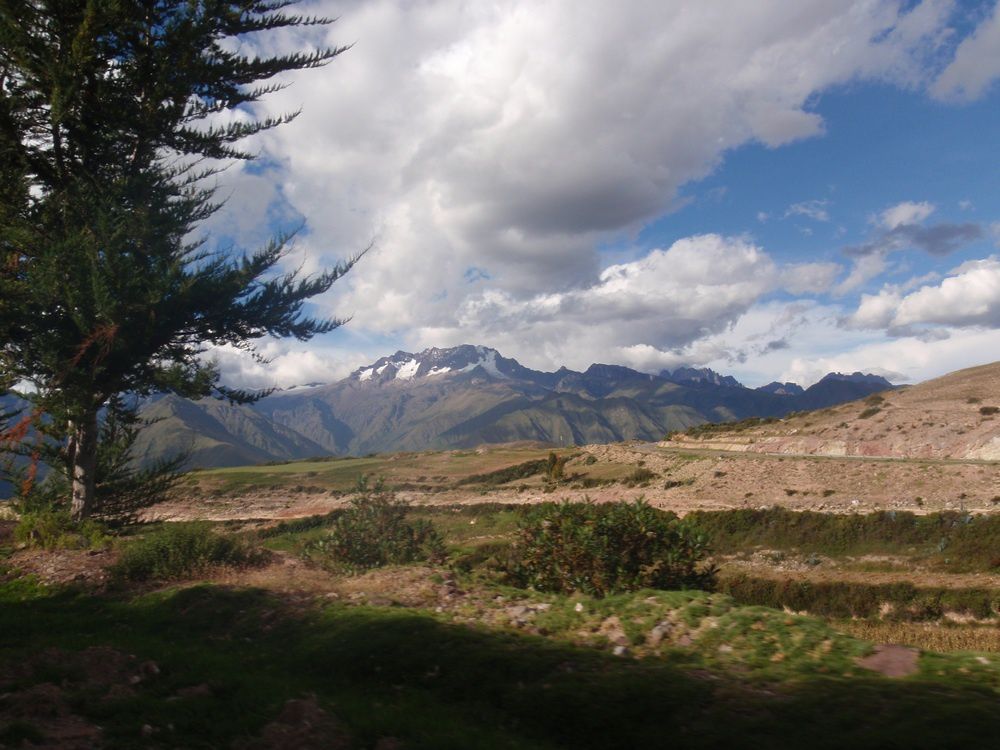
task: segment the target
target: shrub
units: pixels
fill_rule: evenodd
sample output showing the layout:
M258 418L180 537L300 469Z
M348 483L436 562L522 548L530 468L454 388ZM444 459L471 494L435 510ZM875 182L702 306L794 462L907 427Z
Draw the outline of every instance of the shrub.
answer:
M1000 410L1000 407L994 406L982 406L979 410L980 414L985 416L997 414Z
M546 461L546 476L549 481L557 482L562 480L564 476L564 468L568 458L567 456L560 457L554 452L550 452Z
M48 509L23 513L14 531L14 538L17 543L49 550L58 549L89 549L108 545L108 540L103 526L92 520L85 520L78 523L73 522L68 511L59 509Z
M545 459L538 459L507 467L489 473L471 475L457 481L455 486L462 486L472 484L499 485L530 477L547 470L549 462Z
M708 554L707 539L703 533L690 523L680 520L673 514L656 509L640 499L632 503L595 504L588 502L545 503L523 511L506 571L512 583L541 590L564 593L581 592L596 596L647 588L670 589L711 587L716 571L710 567L699 568Z
M640 466L630 474L623 478L623 483L630 486L647 483L653 479L657 478L659 475L652 471L644 467Z
M174 579L186 578L212 567L221 565L238 566L256 564L262 561L266 554L240 537L215 533L206 521L168 524L137 539L126 545L118 561L112 568L112 575L120 580L135 581Z
M442 562L445 555L443 540L431 522L425 520L407 521L409 506L405 501L397 500L393 494L383 491L380 483L370 490L363 479L361 487L362 493L350 501L349 507L332 522L329 535L313 543L309 549L346 567L363 570L391 564L403 564L423 560Z
M878 414L881 410L879 407L873 406L862 411L859 415L859 419L867 419Z
M917 587L906 581L876 584L848 581L810 581L757 577L742 573L720 580L719 589L741 604L765 606L777 609L786 608L826 617L847 618L881 618L898 621L937 620L948 612L983 619L994 617L1000 604L1000 598L990 589L967 588Z

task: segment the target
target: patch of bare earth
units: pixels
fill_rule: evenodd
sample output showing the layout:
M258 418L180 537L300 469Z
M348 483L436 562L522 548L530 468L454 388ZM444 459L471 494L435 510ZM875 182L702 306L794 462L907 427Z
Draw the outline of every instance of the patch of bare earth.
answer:
M100 588L106 585L109 577L108 569L118 557L111 549L97 550L47 550L32 548L26 548L14 552L8 559L9 565L23 574L32 574L48 585L78 585L90 588Z
M289 700L275 719L264 727L258 737L233 744L234 750L348 750L353 746L348 732L336 718L319 706L314 696L309 696L301 699Z
M873 654L857 658L856 663L862 668L877 672L885 676L895 678L908 676L917 672L920 652L914 648L893 644L880 644L875 646Z
M76 653L52 648L8 666L0 674L0 725L19 725L30 729L32 738L24 747L66 750L87 750L102 747L102 728L73 712L73 696L85 692L89 699L110 703L134 695L137 688L157 678L160 670L156 664L108 647L95 646Z

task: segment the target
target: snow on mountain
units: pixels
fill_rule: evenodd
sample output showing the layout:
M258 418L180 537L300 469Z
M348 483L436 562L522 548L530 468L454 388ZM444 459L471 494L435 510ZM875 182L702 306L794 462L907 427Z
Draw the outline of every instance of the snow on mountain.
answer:
M470 372L479 368L492 377L502 379L511 377L501 366L507 364L514 367L519 367L514 360L504 360L495 349L482 346L464 345L445 349L431 348L418 353L398 351L352 373L351 377L360 382L374 382L409 381L429 377Z

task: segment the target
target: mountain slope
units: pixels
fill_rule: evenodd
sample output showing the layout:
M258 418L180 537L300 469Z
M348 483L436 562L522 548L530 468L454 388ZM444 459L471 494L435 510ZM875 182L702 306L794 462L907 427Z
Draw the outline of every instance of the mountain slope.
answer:
M273 460L286 460L327 454L326 450L296 431L274 422L250 407L231 404L213 399L193 401L169 394L143 409L143 417L152 423L141 431L135 449L135 455L145 462L185 453L190 454L187 466L191 468L237 466Z
M192 412L171 401L171 409L153 429L159 431L144 443L147 459L193 444L200 466L207 461L242 463L312 456L320 453L362 455L374 452L466 448L486 443L531 440L561 445L612 442L630 439L657 440L667 433L710 421L738 420L751 416L782 416L824 399L848 400L892 385L885 381L832 380L817 392L811 389L797 395L745 388L732 378L709 370L680 369L667 378L615 365L595 364L582 373L562 368L552 373L531 370L487 347L467 345L446 349L429 349L419 353L397 352L358 370L339 382L279 391L251 407L221 407L218 402L198 402Z
M874 456L909 458L1000 460L1000 362L962 370L916 385L876 394L864 399L801 415L780 422L734 431L722 426L700 439L677 435L670 444L751 452L843 456ZM829 379L820 394L840 393L849 380Z
M415 450L468 447L484 443L533 440L558 444L607 442L629 439L657 440L668 432L708 421L741 419L751 416L783 416L825 396L811 389L798 396L745 388L732 378L709 370L680 369L670 379L615 365L595 364L582 373L562 368L554 372L533 371L487 347L466 345L448 349L431 349L418 353L398 352L359 369L340 382L325 386L275 393L254 407L272 420L296 430L333 453L363 454L391 450ZM851 399L892 385L877 377L875 382L844 382L834 398Z

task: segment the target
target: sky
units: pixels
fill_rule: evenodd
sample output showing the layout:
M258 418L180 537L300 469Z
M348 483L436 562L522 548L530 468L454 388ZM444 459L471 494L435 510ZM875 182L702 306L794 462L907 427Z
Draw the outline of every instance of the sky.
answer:
M352 44L326 67L288 75L286 88L236 118L302 111L293 123L254 138L257 161L231 165L218 182L227 205L201 229L217 241L252 250L277 230L302 227L284 267L310 274L372 245L357 267L309 306L312 314L352 318L346 326L308 342L264 340L267 367L225 348L214 351L228 383L257 387L333 381L385 354L470 343L490 346L534 369L585 368L595 362L622 364L650 373L685 365L712 367L754 387L774 380L811 384L830 371L879 373L898 383L919 381L1000 358L1000 18L996 0L761 0L739 3L723 0L323 0L296 9L338 18L330 27L265 34L242 40L243 51L257 54Z

